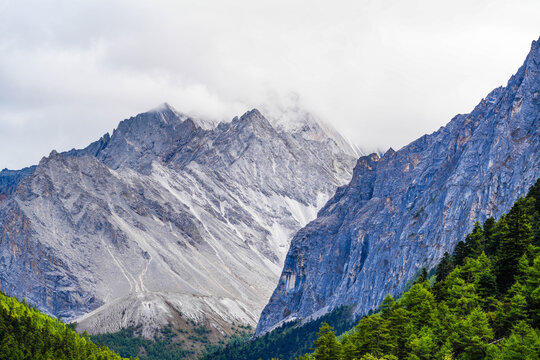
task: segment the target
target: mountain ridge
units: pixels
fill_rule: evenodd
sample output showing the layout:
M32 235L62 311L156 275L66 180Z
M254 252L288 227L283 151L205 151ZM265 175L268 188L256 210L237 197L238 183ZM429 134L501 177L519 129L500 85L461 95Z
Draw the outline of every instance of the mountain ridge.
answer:
M540 176L538 119L540 112L540 41L533 41L530 52L521 68L510 79L507 86L495 89L475 107L471 113L457 115L445 126L431 134L423 136L397 151L389 150L381 157L377 154L366 155L358 160L350 183L337 189L336 193L318 213L318 217L294 236L278 285L263 312L256 333L260 335L287 321L317 317L340 305L356 304L355 315L362 315L373 309L387 293L395 296L400 293L406 281L422 266L434 266L444 253L468 233L475 221L484 221L487 217L500 215Z
M29 302L48 313L79 322L79 329L93 333L140 326L142 336L149 337L180 312L185 318L225 334L230 323L254 325L279 273L292 233L315 217L317 210L336 189L350 177L354 158L329 137L315 140L303 136L306 131L290 132L278 131L257 109L210 129L205 129L167 105L122 121L111 135L105 135L85 148L61 153L53 151L16 184L17 189L0 201L0 225L3 235L0 244L0 288L11 296L26 297Z

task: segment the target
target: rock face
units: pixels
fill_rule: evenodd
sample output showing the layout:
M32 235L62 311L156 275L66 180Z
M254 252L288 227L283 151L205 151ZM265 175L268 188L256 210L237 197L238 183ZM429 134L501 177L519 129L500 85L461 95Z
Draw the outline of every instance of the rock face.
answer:
M37 166L32 166L18 170L13 170L5 169L0 172L0 199L4 198L8 195L12 194L16 189L20 181L24 178L32 174L36 167Z
M166 104L159 108L121 122L112 135L106 135L86 148L62 153L53 152L30 171L10 180L0 204L0 289L9 295L27 299L43 311L79 322L80 329L92 332L115 331L123 327L141 325L144 336L151 336L155 328L165 325L171 316L179 314L197 322L255 324L278 279L292 235L316 216L316 212L340 186L350 180L354 163L354 151L336 140L335 132L326 136L323 127L308 119L297 120L304 125L289 129L271 123L255 109L230 122L202 128L197 121L180 114Z
M401 292L405 284L422 266L434 267L445 251L451 252L458 241L463 240L475 222L503 214L520 195L524 195L540 174L540 42L533 42L531 50L524 64L504 88L495 89L469 114L457 116L433 134L424 136L396 152L390 149L381 157L375 154L362 157L357 162L351 182L346 186L339 188L333 197L320 211L317 218L296 234L293 238L279 283L262 314L256 333L261 334L283 322L297 318L317 317L342 304L356 304L355 315L362 315L378 306L386 294L396 295Z

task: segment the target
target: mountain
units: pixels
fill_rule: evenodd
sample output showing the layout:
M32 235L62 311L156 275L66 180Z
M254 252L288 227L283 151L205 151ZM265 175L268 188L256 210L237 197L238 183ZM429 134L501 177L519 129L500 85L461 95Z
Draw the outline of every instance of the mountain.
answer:
M122 121L112 135L107 134L84 149L60 153L53 151L30 171L19 171L9 179L7 170L2 172L7 184L0 202L0 289L8 295L27 299L29 303L50 314L78 322L78 331L87 330L91 333L110 332L129 327L137 328L144 337L152 337L156 329L175 321L207 326L221 334L227 334L232 323L254 326L278 279L292 235L316 216L316 212L336 190L350 179L355 158L351 150L337 142L335 132L325 136L325 129L312 119L302 128L284 129L270 122L256 109L228 122L213 124L188 117L165 104L153 110Z
M363 317L356 326L337 340L327 323L321 326L314 353L299 357L298 360L311 360L323 358L358 359L426 359L538 359L540 352L540 318L538 293L540 279L540 178L525 196L521 198L497 221L490 217L483 225L477 223L464 243L459 242L452 255L446 254L438 265L434 276L430 278L426 271L419 276L409 290L404 292L397 301L388 295L380 305L380 311L375 314ZM222 360L222 356L213 359Z
M262 314L256 333L260 335L287 321L317 317L341 305L354 305L357 317L377 308L387 293L396 296L402 292L407 281L423 266L433 268L447 250L451 252L458 241L463 240L475 222L498 216L508 210L515 200L527 190L540 175L540 41L534 41L524 64L508 82L507 86L495 89L469 114L457 115L445 126L430 135L426 135L397 151L390 149L381 158L377 154L361 157L356 164L351 182L337 190L335 194L319 212L317 218L297 233L293 238L278 285Z

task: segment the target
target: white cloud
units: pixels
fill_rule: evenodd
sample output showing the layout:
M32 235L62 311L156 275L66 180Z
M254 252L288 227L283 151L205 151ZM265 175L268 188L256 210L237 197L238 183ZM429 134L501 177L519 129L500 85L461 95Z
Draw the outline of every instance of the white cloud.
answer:
M0 167L17 168L35 163L52 149L62 150L84 146L113 128L123 119L167 101L181 111L213 118L227 119L266 102L289 98L291 93L299 94L303 106L332 124L364 148L398 148L424 133L437 129L458 112L467 112L493 88L504 84L522 63L532 41L540 36L540 4L536 1L456 1L452 2L434 1L249 1L6 1L0 2Z

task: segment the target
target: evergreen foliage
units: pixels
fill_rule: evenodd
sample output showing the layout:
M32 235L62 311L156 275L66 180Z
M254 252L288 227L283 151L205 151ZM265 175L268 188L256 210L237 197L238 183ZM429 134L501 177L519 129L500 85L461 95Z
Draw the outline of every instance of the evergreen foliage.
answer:
M336 337L332 327L330 327L327 323L323 323L321 327L319 332L317 333L318 337L315 342L316 348L314 356L316 360L339 360L341 353L340 345Z
M342 306L327 314L313 321L303 324L299 322L293 322L285 324L278 328L260 337L245 341L233 342L222 348L210 353L203 358L203 360L235 360L256 359L268 360L276 358L283 359L293 359L300 355L313 350L314 346L314 342L317 338L317 332L322 323L326 323L331 324L335 330L327 329L328 332L334 334L340 334L352 327L354 323L350 306ZM326 336L331 337L330 333Z
M123 359L106 347L99 347L91 341L86 333L80 336L69 327L57 320L43 314L36 309L28 306L25 300L21 303L14 298L8 297L0 292L0 360L53 360L73 359L80 360L84 359L93 360L118 360Z
M116 352L127 357L138 357L142 360L164 360L183 359L193 354L193 351L189 351L182 346L185 345L174 340L175 335L170 326L164 328L159 335L157 333L153 340L143 338L136 335L137 329L133 328L122 329L118 332L93 335L90 337L96 344L105 344Z
M540 178L524 198L520 198L508 213L496 221L490 217L483 225L476 223L472 232L462 241L458 243L452 255L445 253L435 273L437 278L433 286L429 283L424 270L408 291L397 301L388 295L383 301L379 313L364 317L353 330L337 340L327 323L321 326L314 353L300 356L300 360L342 359L540 359L540 250L539 244L540 210Z

